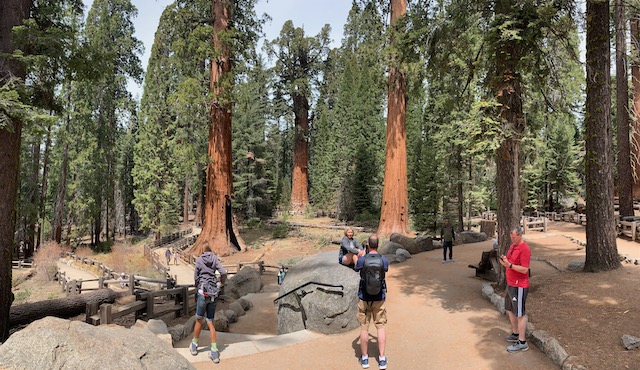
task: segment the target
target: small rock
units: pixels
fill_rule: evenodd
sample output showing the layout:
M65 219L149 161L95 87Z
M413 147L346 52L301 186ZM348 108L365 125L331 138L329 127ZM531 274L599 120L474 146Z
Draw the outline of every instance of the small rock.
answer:
M578 261L573 262L569 263L568 268L571 271L576 271L584 269L584 262Z
M634 349L640 347L640 338L626 334L622 336L622 342L625 349L629 350Z
M229 310L225 310L224 313L230 323L234 323L238 321L235 311L228 309Z

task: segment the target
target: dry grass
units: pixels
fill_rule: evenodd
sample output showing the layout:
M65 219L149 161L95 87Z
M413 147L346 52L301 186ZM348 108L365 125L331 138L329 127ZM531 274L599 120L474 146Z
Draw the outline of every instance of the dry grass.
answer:
M47 242L42 244L35 254L34 259L35 265L36 263L37 278L49 281L53 281L57 270L57 262L64 252L63 248L58 243L52 242Z

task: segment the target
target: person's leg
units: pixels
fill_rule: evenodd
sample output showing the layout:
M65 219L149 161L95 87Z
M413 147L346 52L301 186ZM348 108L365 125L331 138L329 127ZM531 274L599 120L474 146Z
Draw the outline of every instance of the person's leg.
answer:
M354 265L357 261L358 256L352 253L348 253L344 255L342 259L342 264L347 266Z
M368 328L364 326L361 326L360 337L360 342L361 356L364 357L368 357L368 339L369 335Z
M452 255L453 241L450 241L449 244L449 260L452 260Z
M443 238L442 242L443 252L443 263L446 262L446 253L447 247L447 243Z
M527 318L525 314L525 316L517 317L516 322L517 320L517 326L518 330L517 332L513 332L519 334L519 339L522 343L526 341L526 330Z
M512 333L516 334L520 334L518 322L517 318L513 312L509 311L507 311L507 315L508 315L512 330ZM526 325L525 328L526 330Z
M379 357L383 358L385 357L386 337L386 330L384 326L382 327L377 329L378 341Z
M190 353L195 356L198 352L198 342L202 327L202 320L204 320L206 308L204 298L202 295L198 294L196 306L196 320L194 326L194 330L192 342L190 345Z

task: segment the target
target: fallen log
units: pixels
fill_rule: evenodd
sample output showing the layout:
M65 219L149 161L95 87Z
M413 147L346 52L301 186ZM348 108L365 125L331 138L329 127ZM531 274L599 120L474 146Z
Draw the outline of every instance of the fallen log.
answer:
M70 296L63 298L41 301L10 306L9 328L27 324L47 316L52 316L60 318L68 318L76 316L85 312L87 304L97 303L99 305L103 303L114 303L116 299L122 295L110 289L101 289L101 290Z

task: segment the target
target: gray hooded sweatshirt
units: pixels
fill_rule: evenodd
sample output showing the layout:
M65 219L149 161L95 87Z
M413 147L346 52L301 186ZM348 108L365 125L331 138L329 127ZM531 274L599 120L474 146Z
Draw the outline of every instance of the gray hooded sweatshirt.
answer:
M216 270L220 273L220 280L223 285L226 280L227 272L215 254L211 252L206 252L196 259L194 274L194 278L196 289L202 289L209 295L217 295L218 291L215 284L216 278L215 274ZM212 284L206 284L210 282L215 282Z

